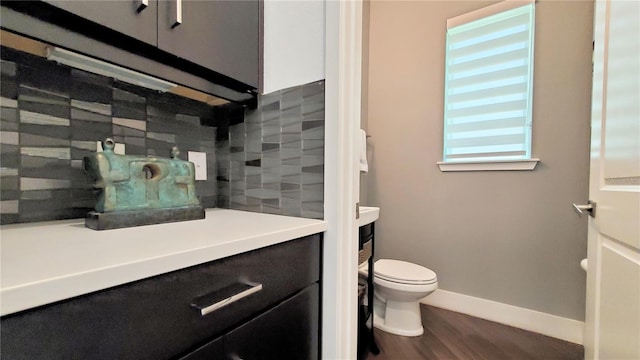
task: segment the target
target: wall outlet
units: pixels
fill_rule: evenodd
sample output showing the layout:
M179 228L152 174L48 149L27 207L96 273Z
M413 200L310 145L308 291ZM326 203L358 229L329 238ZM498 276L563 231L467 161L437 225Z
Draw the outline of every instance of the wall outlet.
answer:
M198 152L188 151L188 161L193 162L195 166L195 180L207 180L207 170L206 157L206 153L202 152Z
M125 155L125 144L123 143L116 143L114 149L114 153L122 155ZM102 141L97 141L96 152L103 152Z

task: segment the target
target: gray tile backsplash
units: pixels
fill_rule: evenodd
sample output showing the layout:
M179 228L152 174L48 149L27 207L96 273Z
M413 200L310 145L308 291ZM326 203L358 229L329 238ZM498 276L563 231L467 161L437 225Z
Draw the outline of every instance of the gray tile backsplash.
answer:
M246 110L244 122L229 125L226 137L218 140L219 200L229 208L312 218L323 218L324 112L324 82L316 82L259 97L257 110Z
M35 56L1 47L0 121L0 223L8 224L84 217L94 206L94 195L82 170L82 158L96 150L96 142L110 136L117 142L125 144L127 154L169 157L171 146L178 145L185 160L189 151L206 152L207 158L208 180L196 182L196 190L203 206L228 208L312 218L323 218L324 82L317 82L260 96L257 110L248 110L233 103L216 107L170 94L163 94L57 64Z

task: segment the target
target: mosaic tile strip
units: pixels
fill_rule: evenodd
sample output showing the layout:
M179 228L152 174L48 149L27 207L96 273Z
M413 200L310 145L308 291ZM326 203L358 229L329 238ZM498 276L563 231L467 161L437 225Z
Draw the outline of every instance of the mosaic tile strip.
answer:
M5 107L13 108L17 108L17 100L5 98L6 97L0 97L0 106Z
M22 110L20 110L20 122L22 123L42 125L65 126L70 126L70 121L69 119L57 117L45 114Z

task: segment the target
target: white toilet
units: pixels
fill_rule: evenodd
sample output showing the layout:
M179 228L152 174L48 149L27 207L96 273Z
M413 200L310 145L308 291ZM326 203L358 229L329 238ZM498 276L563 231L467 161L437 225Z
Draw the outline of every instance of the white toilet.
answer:
M419 300L437 290L437 275L431 270L419 265L403 261L387 259L378 259L374 265L374 327L393 334L405 336L418 336L424 333L421 318ZM365 262L358 271L363 275L367 275L367 266Z

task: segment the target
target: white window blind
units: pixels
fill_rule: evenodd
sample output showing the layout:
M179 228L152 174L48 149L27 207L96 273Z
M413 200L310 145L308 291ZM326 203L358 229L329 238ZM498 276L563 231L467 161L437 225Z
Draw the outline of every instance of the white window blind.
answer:
M531 159L531 132L534 18L534 2L527 3L506 1L470 14L449 20L447 32L445 84L444 141L443 162L482 162Z

